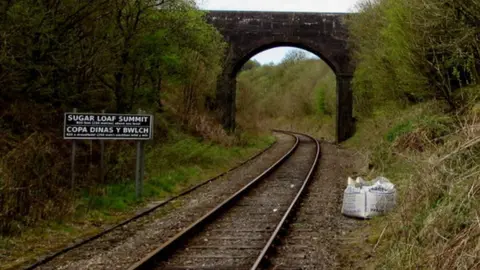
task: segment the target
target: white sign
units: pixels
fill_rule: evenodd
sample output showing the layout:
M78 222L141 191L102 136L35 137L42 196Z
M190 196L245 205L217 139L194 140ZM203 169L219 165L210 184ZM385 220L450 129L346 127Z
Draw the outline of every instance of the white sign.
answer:
M148 140L152 139L153 129L153 115L148 115L134 114L130 115L124 114L106 114L84 113L65 113L64 120L64 139L113 140Z

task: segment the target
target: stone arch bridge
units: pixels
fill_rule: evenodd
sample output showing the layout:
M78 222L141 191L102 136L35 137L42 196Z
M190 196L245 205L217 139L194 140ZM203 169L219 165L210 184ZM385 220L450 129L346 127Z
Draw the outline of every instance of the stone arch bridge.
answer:
M207 21L216 27L224 37L229 46L226 56L225 64L223 73L219 79L216 97L216 102L224 127L228 129L234 129L235 123L236 75L244 64L252 57L262 51L281 46L291 46L306 50L318 56L329 65L336 75L337 83L337 106L336 133L337 141L341 142L349 138L354 133L354 124L352 116L352 98L351 81L353 74L354 66L350 60L350 55L347 42L348 34L343 21L348 14L336 13L309 13L287 12L209 11L207 15Z

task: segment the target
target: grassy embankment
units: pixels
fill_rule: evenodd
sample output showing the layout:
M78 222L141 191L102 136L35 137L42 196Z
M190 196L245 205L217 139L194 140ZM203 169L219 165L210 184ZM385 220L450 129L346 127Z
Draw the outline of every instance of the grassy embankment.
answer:
M368 268L399 269L427 268L432 269L449 269L460 268L470 269L479 262L479 231L480 222L478 218L480 182L479 150L480 136L480 114L472 112L469 117L458 117L443 113L438 102L433 102L400 109L385 108L376 110L376 116L359 122L357 134L343 145L362 152L372 168L365 177L370 179L383 174L395 183L398 189L397 208L385 217L379 217L365 223L370 225L350 235L361 240L343 246L350 264Z
M144 196L138 200L135 195L134 172L131 172L132 178L126 179L120 183L98 186L92 189L84 189L74 204L71 215L67 218L63 217L58 219L39 222L34 226L21 228L21 234L0 237L1 264L0 269L6 269L20 265L46 253L62 247L76 239L85 237L98 232L131 216L149 204L157 202L176 194L187 188L225 171L272 144L275 139L271 136L251 136L244 134L230 146L220 144L189 135L180 130L170 129L168 136L159 144L148 143L146 151L146 168L144 184ZM132 151L124 157L133 161L135 156L134 145L131 145Z
M398 192L397 208L391 213L368 222L369 226L350 236L369 236L346 247L346 257L351 264L370 269L478 269L480 265L480 221L479 217L480 195L480 89L478 85L478 61L480 54L478 43L478 28L474 23L480 17L478 1L465 0L452 2L438 1L385 0L374 3L364 0L360 6L360 13L350 20L350 29L356 48L357 71L354 78L355 112L358 120L357 133L344 145L360 150L368 161L371 169L367 177L385 175L397 185Z

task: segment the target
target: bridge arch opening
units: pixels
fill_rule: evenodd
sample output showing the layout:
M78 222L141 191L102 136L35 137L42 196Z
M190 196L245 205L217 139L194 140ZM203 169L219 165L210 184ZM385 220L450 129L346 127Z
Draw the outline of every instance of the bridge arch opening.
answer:
M232 77L236 77L238 73L242 68L249 60L262 53L273 49L283 47L287 47L293 49L302 50L314 55L320 59L327 64L334 73L337 73L336 68L332 62L319 51L312 48L311 47L300 42L297 43L293 42L273 42L271 43L265 44L257 47L247 53L236 62L233 67L231 75Z
M231 75L236 82L236 123L244 129L271 129L276 128L319 133L330 140L335 140L336 92L336 76L331 64L324 60L320 54L310 49L306 50L304 46L297 46L291 43L275 43L258 48L245 56L235 67Z

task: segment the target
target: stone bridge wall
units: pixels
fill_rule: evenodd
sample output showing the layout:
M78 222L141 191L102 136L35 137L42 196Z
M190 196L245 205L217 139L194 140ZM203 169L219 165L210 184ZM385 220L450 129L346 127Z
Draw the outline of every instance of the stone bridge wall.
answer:
M210 11L207 16L207 21L216 27L224 37L229 46L226 56L224 72L219 80L217 91L217 102L223 123L226 128L231 129L235 128L235 111L236 77L237 73L246 62L257 53L279 46L292 46L307 50L317 55L329 65L337 76L337 141L343 141L353 134L352 107L352 96L350 82L355 67L351 64L347 40L348 33L343 21L348 14L318 13L276 12L247 12L225 11Z

